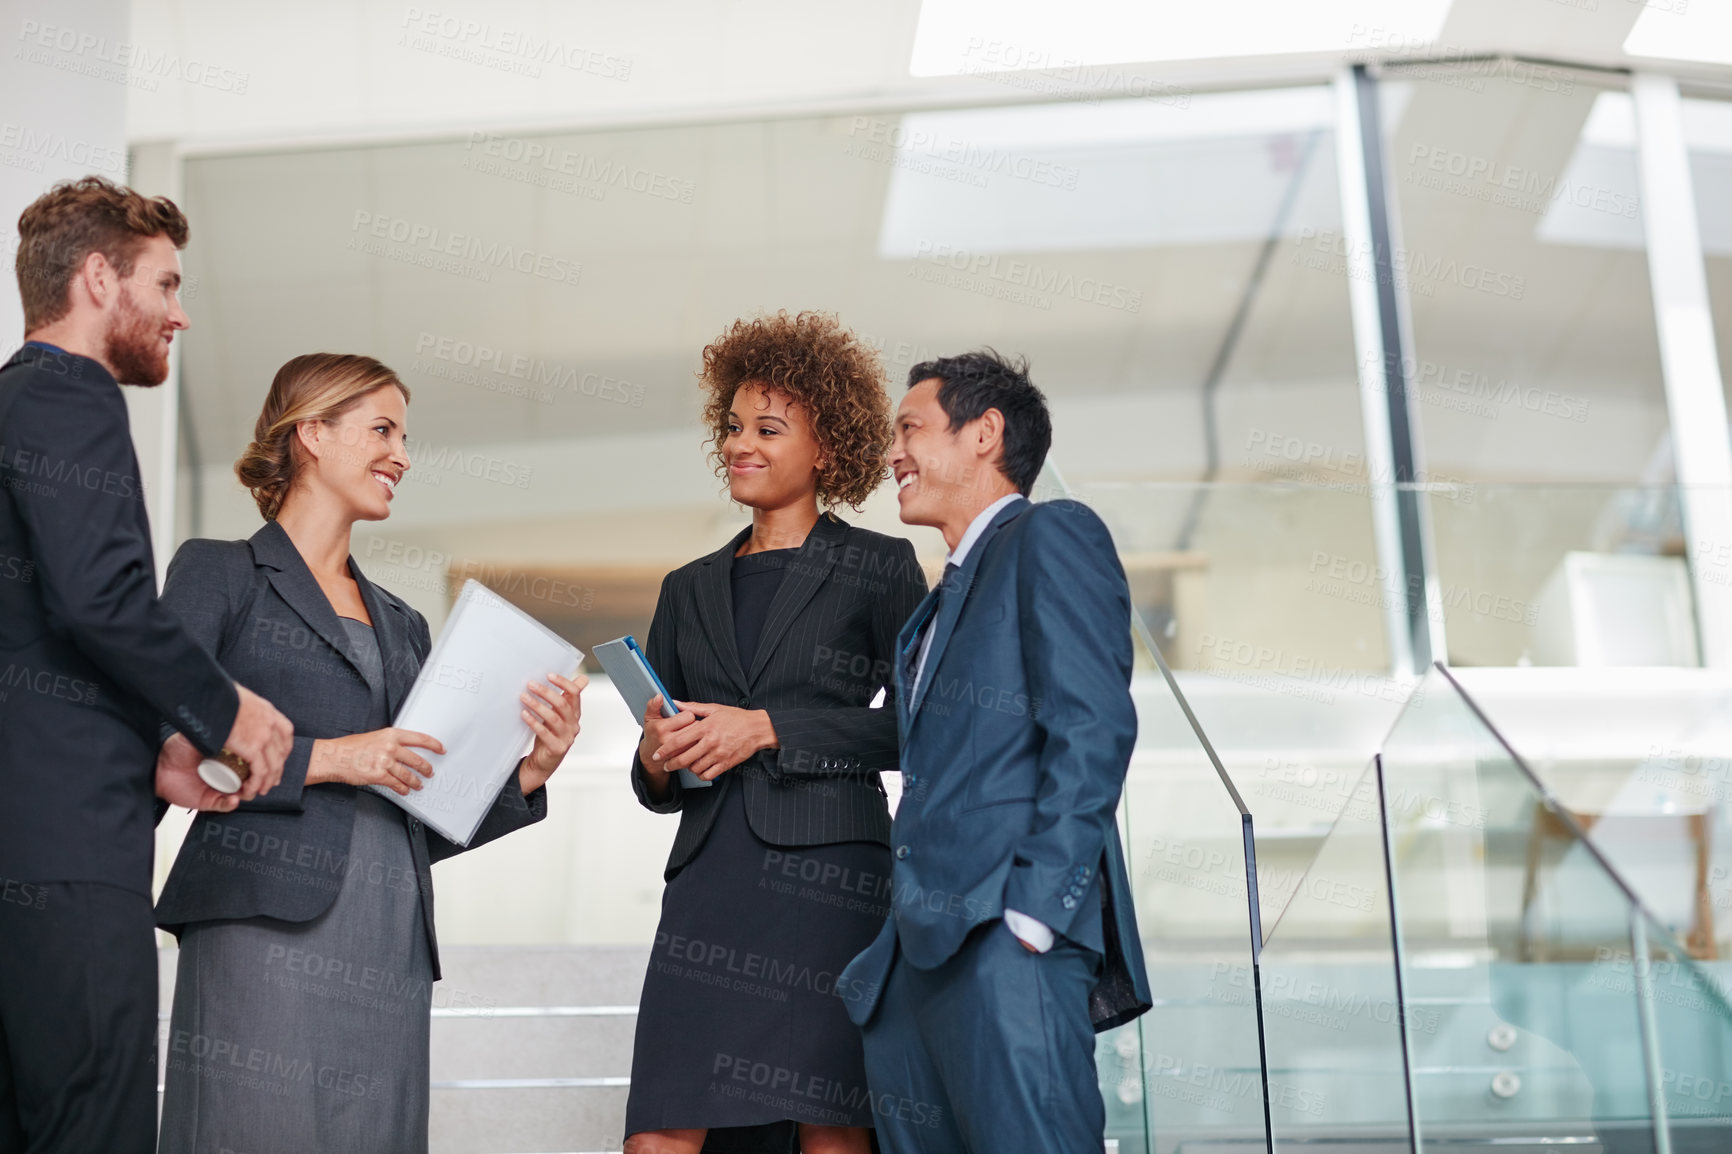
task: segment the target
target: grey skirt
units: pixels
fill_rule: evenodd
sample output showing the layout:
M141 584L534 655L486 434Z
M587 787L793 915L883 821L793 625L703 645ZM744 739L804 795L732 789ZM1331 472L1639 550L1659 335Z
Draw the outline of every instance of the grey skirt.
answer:
M166 1154L306 1154L311 1150L353 1154L425 1154L428 1148L429 1038L432 968L403 811L367 791L358 791L349 867L335 902L323 915L303 924L263 918L190 924L182 934L168 1041L160 1148Z

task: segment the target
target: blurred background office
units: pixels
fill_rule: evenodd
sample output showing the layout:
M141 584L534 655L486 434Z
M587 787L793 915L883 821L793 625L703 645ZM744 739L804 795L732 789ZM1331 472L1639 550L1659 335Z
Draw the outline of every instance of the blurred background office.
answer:
M1402 1145L1428 1116L1489 1134L1591 1139L1732 1114L1732 1018L1711 989L1678 1028L1710 1031L1666 1057L1665 1023L1643 1002L1601 1035L1565 1036L1563 988L1586 975L1641 994L1633 923L1674 944L1692 982L1719 981L1732 932L1732 466L1723 360L1732 348L1732 5L1715 0L827 0L650 0L620 4L6 0L0 90L0 213L7 221L53 180L95 171L177 199L193 222L182 298L193 322L166 387L128 392L161 566L184 538L248 536L259 522L231 470L275 365L318 349L377 355L414 388L411 469L389 522L356 532L359 565L439 625L465 579L489 585L583 647L646 628L662 574L748 523L701 461L697 353L723 323L758 310L829 309L880 350L895 393L915 362L985 344L1029 355L1057 432L1042 491L1088 500L1113 527L1138 607L1141 733L1122 815L1161 1007L1101 1045L1103 1091L1121 1150L1352 1134ZM635 1000L672 827L637 808L626 781L636 725L599 678L544 823L487 853L440 865L439 935L452 954L435 1025L433 1148L482 1153L616 1149ZM900 527L887 489L857 519L943 561L938 535ZM1492 976L1506 965L1555 1013L1522 1019ZM6 351L21 338L15 287L0 289ZM1414 750L1430 785L1396 782L1395 749ZM170 820L158 850L165 867L185 826Z

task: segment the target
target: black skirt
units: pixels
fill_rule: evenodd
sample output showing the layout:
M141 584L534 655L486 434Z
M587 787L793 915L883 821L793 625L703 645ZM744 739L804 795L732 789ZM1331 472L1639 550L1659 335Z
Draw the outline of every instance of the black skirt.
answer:
M751 832L738 783L725 773L715 787L729 790L703 847L665 888L662 911L639 1008L625 1134L671 1129L751 1127L790 1122L869 1128L873 1120L860 1036L834 990L843 968L876 937L889 913L891 863L888 849L873 842L853 842L798 848L770 846ZM708 1149L738 1148L726 1134L714 1134Z

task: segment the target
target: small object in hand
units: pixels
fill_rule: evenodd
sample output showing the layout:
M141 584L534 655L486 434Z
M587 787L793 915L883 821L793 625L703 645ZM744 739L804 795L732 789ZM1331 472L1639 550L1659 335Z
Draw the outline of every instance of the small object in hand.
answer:
M198 775L204 783L220 793L229 794L237 793L250 775L250 766L246 759L224 747L217 756L203 759L198 767Z

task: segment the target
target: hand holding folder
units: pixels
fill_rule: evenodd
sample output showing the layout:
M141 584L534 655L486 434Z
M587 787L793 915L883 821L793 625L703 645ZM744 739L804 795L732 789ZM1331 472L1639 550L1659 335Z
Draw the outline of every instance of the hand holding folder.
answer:
M431 829L458 845L467 846L518 762L533 746L535 734L522 717L521 688L554 668L576 678L584 655L535 619L470 578L467 582L392 725L436 737L446 752L424 754L436 771L420 789L403 796L383 786L366 786L423 821Z
M662 700L662 717L678 716L679 709L631 635L595 646L593 653L635 716L641 721L646 715L651 701L659 695ZM684 788L707 788L715 784L686 769L679 769L678 774Z

